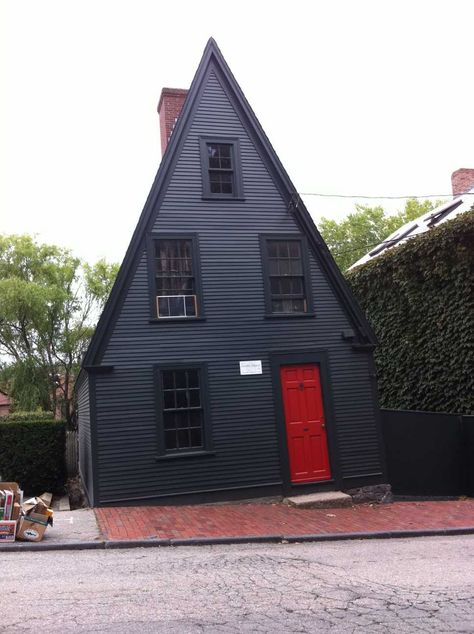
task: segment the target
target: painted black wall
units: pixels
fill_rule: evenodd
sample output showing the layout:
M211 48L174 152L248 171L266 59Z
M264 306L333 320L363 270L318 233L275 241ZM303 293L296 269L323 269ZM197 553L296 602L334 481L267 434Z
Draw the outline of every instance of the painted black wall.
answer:
M381 409L383 433L386 449L388 475L394 494L404 496L443 496L474 495L474 416L417 411Z
M93 449L91 422L91 414L90 391L89 386L91 378L83 373L76 387L79 426L78 427L79 455L79 472L88 498L91 505L94 505L93 474Z
M281 489L287 477L281 451L270 364L270 353L325 354L327 362L325 406L330 428L333 487L356 486L363 482L384 482L380 432L377 422L371 353L355 351L341 333L352 327L340 300L322 270L318 253L309 254L315 317L266 319L259 234L301 234L300 228L257 149L251 132L247 129L219 71L212 68L203 83L200 100L168 186L155 211L155 220L149 231L198 233L205 320L193 322L151 322L145 236L135 264L130 270L130 282L104 340L99 363L114 367L111 373L94 375L94 411L96 439L91 441L86 414L81 417L83 451L96 452L96 505L152 499L167 495L262 487ZM183 361L207 362L213 455L158 460L158 441L153 365ZM199 135L224 135L240 138L244 200L203 200L199 144ZM263 375L247 376L239 375L239 360L262 359ZM89 482L93 479L90 465L83 455L80 470ZM85 413L86 393L79 391Z

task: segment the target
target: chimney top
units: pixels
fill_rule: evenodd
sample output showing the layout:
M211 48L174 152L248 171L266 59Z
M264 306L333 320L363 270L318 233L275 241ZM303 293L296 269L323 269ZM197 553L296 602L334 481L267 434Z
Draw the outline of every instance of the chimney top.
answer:
M460 168L452 173L451 177L452 187L453 196L455 197L468 191L474 187L474 169L468 168Z
M172 133L185 101L188 91L187 89L163 88L161 94L157 109L160 119L161 142L162 154L164 153Z

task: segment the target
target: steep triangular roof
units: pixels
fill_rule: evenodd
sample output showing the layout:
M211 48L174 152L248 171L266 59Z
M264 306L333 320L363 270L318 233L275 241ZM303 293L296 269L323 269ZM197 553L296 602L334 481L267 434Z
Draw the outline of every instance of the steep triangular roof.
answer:
M136 266L141 243L149 228L154 216L154 212L167 186L194 115L209 71L212 67L221 80L226 91L256 147L265 161L283 198L303 231L307 236L311 247L342 304L353 326L358 343L372 345L376 343L375 335L350 290L296 190L220 51L214 39L210 38L206 46L200 63L191 85L181 113L172 134L147 200L133 235L115 282L84 359L83 368L100 363L100 355L106 337L112 326L120 304L120 300Z

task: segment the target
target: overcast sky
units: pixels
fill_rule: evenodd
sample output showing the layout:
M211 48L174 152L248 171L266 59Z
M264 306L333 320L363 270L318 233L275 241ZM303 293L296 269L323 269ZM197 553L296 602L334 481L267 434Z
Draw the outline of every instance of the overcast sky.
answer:
M35 233L40 240L65 246L92 262L102 256L119 262L123 256L161 160L157 104L162 86L189 88L209 36L214 37L299 192L375 196L442 194L451 192L450 175L458 167L474 167L473 84L473 1L349 1L257 0L228 3L205 0L163 2L156 0L0 0L1 74L1 107L0 231L6 233ZM354 209L354 200L311 197L305 198L316 221L323 215L340 218ZM391 210L404 204L383 202Z

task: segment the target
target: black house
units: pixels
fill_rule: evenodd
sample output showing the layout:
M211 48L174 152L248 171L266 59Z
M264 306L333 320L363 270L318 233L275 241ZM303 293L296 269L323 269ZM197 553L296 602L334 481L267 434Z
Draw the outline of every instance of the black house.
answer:
M189 92L164 89L159 107L165 154L111 294L85 358L76 386L79 408L80 472L92 506L225 499L280 493L352 488L386 482L372 359L375 337L215 42L209 40Z

